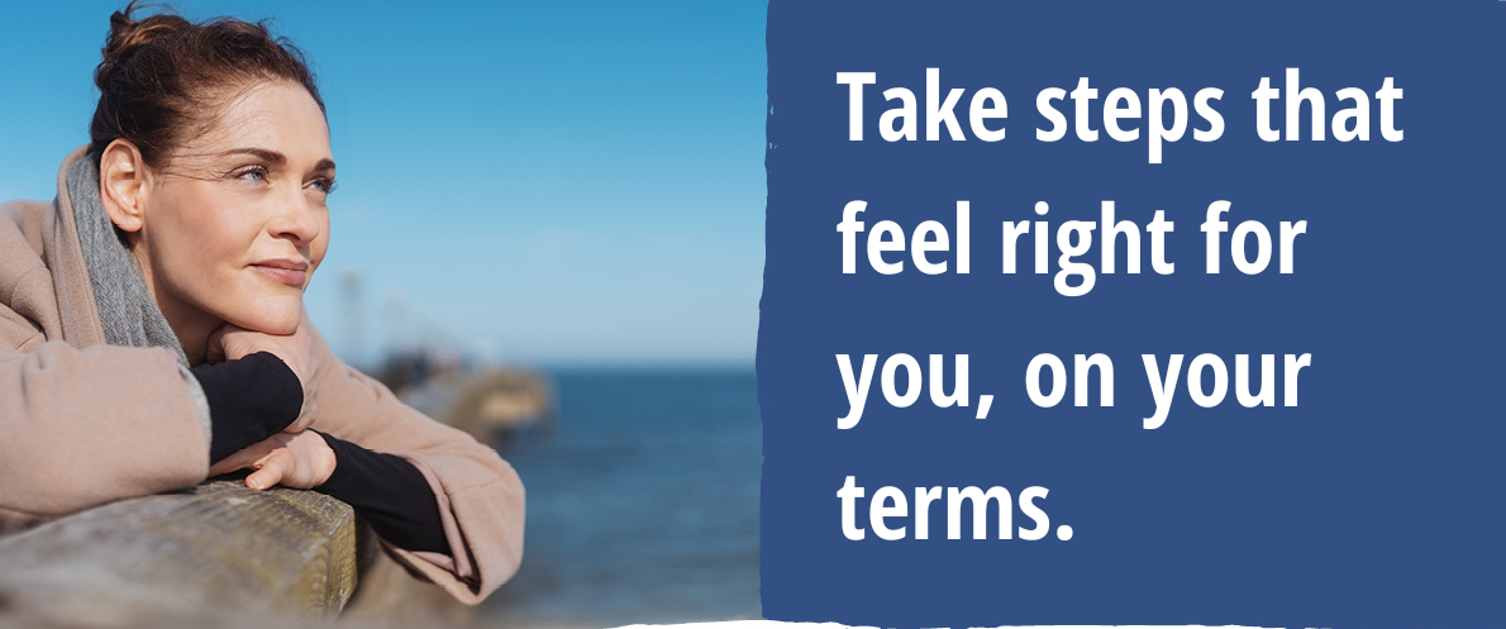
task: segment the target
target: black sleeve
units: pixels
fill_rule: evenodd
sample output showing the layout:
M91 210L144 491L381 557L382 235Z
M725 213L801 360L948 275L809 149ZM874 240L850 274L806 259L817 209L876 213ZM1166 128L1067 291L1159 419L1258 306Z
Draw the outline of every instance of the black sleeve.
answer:
M303 403L303 388L295 373L279 357L267 352L259 352L239 359L213 364L202 364L190 369L205 393L211 416L210 460L212 465L244 448L264 440L288 427L300 414Z
M402 458L389 454L374 452L322 433L318 433L327 442L337 458L335 470L328 480L313 489L350 504L371 526L380 537L405 550L451 554L444 531L437 500L428 482L417 468Z

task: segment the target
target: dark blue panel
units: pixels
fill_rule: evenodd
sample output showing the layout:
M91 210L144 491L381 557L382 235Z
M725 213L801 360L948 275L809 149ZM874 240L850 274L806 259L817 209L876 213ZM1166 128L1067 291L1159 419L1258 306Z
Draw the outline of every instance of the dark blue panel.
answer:
M1502 181L1506 173L1504 2L1417 3L1335 2L812 3L772 0L768 28L769 80L767 257L757 360L765 442L761 532L764 616L773 619L906 627L1024 624L1184 624L1334 627L1501 626L1503 619L1503 414ZM930 509L930 539L880 540L870 526L868 499L883 486L916 487L961 487L1046 488L1051 534L1039 541L990 539L971 540L971 510L962 510L964 540L946 539L946 496ZM1057 229L1067 220L1098 221L1105 200L1142 230L1159 210L1174 226L1165 251L1176 272L1155 274L1143 231L1140 274L1099 274L1089 294L1067 298L1054 289ZM849 406L835 355L898 355L946 354L949 391L952 355L970 355L969 407L938 409L925 394L909 409L886 404L876 372L860 424L846 431L836 425ZM953 227L958 200L970 202L971 273L921 274L905 252L903 272L881 276L867 262L866 240L877 222L891 219L908 234L927 219ZM1106 353L1115 364L1114 406L1076 407L1071 392L1052 409L1032 404L1025 391L1026 364L1043 351L1062 357L1070 375L1075 354ZM1300 141L1263 141L1257 132L1255 91L1263 77L1283 91L1288 67L1325 97L1325 140L1313 141L1303 106ZM1221 88L1222 138L1199 143L1192 130L1210 128L1189 102L1186 135L1163 146L1163 163L1148 163L1148 91L1175 87L1191 101L1200 88ZM1083 76L1099 91L1088 112L1099 140L1037 141L1037 93L1054 86L1071 92ZM1233 230L1251 219L1265 225L1277 246L1281 221L1308 223L1295 241L1293 274L1279 274L1279 248L1264 272L1246 276L1230 260ZM925 141L926 68L939 68L941 90L966 89L955 111L967 140ZM1245 408L1235 399L1236 354L1276 356L1275 407ZM1017 274L1002 274L1001 222L1050 220L1050 274L1035 274L1032 236L1021 237ZM1140 355L1186 356L1166 423L1153 431L1141 426L1156 407ZM885 88L913 90L919 104L918 141L885 142L879 133ZM1209 409L1194 403L1185 380L1189 362L1204 352L1218 355L1230 373L1225 400ZM996 87L1008 101L1005 140L984 143L968 128L968 102L981 87ZM1140 100L1139 140L1117 143L1104 131L1103 101L1121 86ZM1326 120L1353 103L1335 95L1353 86L1369 94L1369 141L1337 142ZM864 99L864 141L848 140L848 87L837 83L837 72L875 72ZM1220 274L1205 273L1203 224L1209 205L1228 200ZM852 200L866 200L854 274L842 274L842 209ZM855 505L864 540L845 538L837 492L850 475L867 491ZM1405 96L1394 104L1399 143L1384 139L1377 92L1389 76ZM1284 406L1283 357L1310 353L1296 406ZM1271 108L1272 127L1286 128L1285 94ZM1082 261L1100 267L1101 226ZM987 419L973 418L983 394L996 396ZM1073 100L1055 103L1075 129ZM1033 526L1016 504L1013 526ZM1070 542L1056 538L1062 523L1074 529Z

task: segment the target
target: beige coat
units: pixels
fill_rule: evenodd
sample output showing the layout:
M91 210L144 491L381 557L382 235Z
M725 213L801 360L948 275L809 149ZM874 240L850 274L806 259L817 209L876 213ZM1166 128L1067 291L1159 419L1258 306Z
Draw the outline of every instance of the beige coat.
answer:
M191 486L205 479L209 467L208 436L172 349L107 346L82 254L66 184L67 168L86 153L82 147L69 155L59 172L58 196L52 203L12 202L0 205L0 532L17 529L116 500ZM475 604L514 574L522 557L525 492L515 471L490 448L405 406L385 387L337 360L316 332L318 406L313 428L373 450L405 457L424 474L436 494L453 557L387 547L397 561L437 583L463 602Z

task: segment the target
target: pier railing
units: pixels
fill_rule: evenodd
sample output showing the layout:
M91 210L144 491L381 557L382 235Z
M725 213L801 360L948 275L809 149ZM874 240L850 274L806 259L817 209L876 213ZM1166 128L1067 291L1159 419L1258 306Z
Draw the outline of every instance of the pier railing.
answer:
M0 537L0 626L195 626L214 619L267 617L331 618L345 610L360 582L361 590L348 613L369 624L436 619L457 623L470 614L435 586L416 581L379 551L376 541L347 504L316 492L278 488L260 492L247 489L240 480L216 480L179 492L124 500L63 518L17 534ZM438 397L447 402L430 413L490 443L498 430L546 416L553 399L542 379L519 372L490 372L459 380Z
M314 492L278 489L258 493L230 480L202 484L187 491L121 501L63 519L0 540L0 618L65 625L135 624L173 618L203 617L205 612L332 616L341 610L356 586L358 567L357 528L352 510L342 502Z

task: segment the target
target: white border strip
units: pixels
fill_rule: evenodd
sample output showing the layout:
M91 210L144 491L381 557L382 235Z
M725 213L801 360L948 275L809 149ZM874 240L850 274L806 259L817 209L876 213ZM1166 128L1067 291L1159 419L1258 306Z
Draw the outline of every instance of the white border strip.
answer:
M687 629L876 629L871 627L851 627L837 623L803 623L762 620L741 620L737 621L706 622L664 625L629 625L618 629L657 629L664 628ZM1046 626L1034 625L1032 626L1011 626L1011 629L1265 629L1257 627L1228 625L1218 626L1194 625L1113 625L1052 625Z

